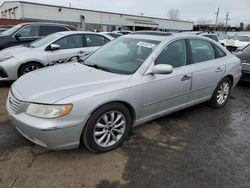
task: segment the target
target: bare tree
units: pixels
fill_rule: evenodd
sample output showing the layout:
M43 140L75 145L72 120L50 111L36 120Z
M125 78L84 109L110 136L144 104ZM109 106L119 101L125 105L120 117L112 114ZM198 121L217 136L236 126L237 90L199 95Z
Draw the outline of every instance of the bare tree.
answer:
M180 20L180 14L179 10L175 9L170 9L168 12L168 18L171 20Z

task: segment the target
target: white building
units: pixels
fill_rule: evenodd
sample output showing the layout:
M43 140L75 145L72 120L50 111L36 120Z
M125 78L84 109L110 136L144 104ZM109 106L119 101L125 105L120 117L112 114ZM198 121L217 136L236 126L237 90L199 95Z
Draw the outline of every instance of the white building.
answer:
M5 1L0 7L0 18L17 19L27 20L32 21L53 22L70 24L75 26L84 30L94 30L107 31L116 30L119 28L125 28L131 30L153 29L166 30L172 31L175 30L193 30L193 22L181 21L176 21L160 18L140 16L124 14L108 12L89 10L77 8L65 7L61 7L53 5L42 4L20 1Z

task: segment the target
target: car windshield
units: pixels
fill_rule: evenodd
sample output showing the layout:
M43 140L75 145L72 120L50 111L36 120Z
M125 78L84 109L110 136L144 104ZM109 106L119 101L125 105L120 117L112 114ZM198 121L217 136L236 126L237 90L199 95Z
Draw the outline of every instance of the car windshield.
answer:
M40 39L37 40L29 44L28 47L38 48L48 44L48 43L52 42L61 36L60 34L53 34L49 35Z
M17 25L1 33L3 35L9 35L13 34L23 26L21 25Z
M84 62L85 65L90 66L107 71L114 73L121 74L125 74L129 75L135 73L138 69L144 62L147 58L154 50L160 42L158 41L141 39L129 38L118 38L101 48L97 51L88 57Z

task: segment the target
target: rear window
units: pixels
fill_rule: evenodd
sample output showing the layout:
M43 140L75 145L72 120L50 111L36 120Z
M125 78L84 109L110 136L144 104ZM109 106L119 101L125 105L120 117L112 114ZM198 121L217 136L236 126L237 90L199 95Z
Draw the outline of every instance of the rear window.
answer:
M66 27L58 26L40 26L40 36L46 36L53 33L65 31L69 31L68 30Z

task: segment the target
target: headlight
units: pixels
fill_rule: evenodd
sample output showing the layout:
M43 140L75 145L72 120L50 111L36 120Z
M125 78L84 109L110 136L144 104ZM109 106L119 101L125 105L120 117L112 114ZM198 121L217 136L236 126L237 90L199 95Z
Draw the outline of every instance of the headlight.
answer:
M26 115L27 114L38 117L43 118L48 118L48 119L52 118L56 118L61 117L67 115L71 112L73 106L72 104L60 105L52 105L40 104L30 103L26 111Z
M0 62L6 61L10 59L14 58L14 56L8 56L6 57L0 58Z

